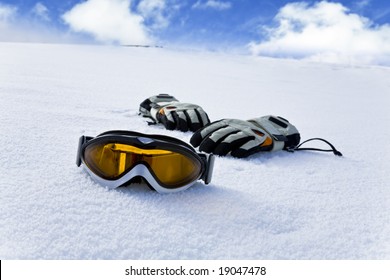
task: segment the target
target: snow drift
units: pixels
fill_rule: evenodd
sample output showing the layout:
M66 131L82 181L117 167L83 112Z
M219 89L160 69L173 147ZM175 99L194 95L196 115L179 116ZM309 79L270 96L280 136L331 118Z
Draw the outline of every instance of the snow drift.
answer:
M0 259L381 259L390 257L390 174L389 123L390 69L385 67L325 64L224 54L105 46L53 45L0 43L0 141L2 148L0 155ZM302 138L322 137L330 141L345 155L341 158L323 153L307 152L258 154L246 159L216 158L212 183L206 186L199 182L185 192L163 195L151 191L143 184L110 190L98 185L75 164L78 137L83 134L93 136L110 129L122 129L170 135L188 142L192 134L166 130L159 126L149 126L137 115L139 103L149 96L163 92L170 93L181 101L199 104L208 112L210 119L232 118L247 119L273 113L286 118L300 130Z

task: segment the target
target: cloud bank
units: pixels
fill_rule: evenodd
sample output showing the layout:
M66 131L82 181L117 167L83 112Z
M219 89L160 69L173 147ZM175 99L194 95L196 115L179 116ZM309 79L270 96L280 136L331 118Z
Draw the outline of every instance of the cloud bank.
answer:
M149 31L144 24L144 18L140 15L130 11L131 0L88 0L74 6L72 9L65 13L62 17L66 24L68 24L73 31L86 33L91 35L98 41L106 43L135 44L149 44L153 41Z
M13 42L42 42L47 43L70 42L82 42L82 40L76 36L72 36L65 32L62 32L50 24L51 20L49 15L50 11L42 3L37 2L35 6L30 10L25 11L25 13L21 12L17 6L13 5L8 5L0 3L0 41Z
M302 58L310 60L327 62L348 63L382 64L390 65L390 25L386 24L381 26L373 24L369 19L350 12L346 7L341 4L323 1L318 2L313 5L303 2L290 3L281 8L275 18L277 25L276 27L264 27L267 40L259 42L251 42L248 47L253 54L258 55L277 57L283 57Z

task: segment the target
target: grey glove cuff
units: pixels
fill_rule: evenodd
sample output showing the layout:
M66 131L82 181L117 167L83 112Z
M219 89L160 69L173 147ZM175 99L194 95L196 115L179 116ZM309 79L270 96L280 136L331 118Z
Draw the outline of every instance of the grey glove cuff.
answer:
M299 144L300 138L299 133L296 127L288 122L287 120L281 117L277 116L268 115L266 116L247 120L258 127L263 129L273 137L274 143L272 151L276 151L292 147L294 147Z

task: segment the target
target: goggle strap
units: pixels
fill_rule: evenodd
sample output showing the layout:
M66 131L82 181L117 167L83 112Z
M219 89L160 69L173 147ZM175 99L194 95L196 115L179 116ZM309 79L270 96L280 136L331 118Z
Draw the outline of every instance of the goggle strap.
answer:
M205 165L205 169L203 173L201 179L206 183L204 184L208 184L211 182L214 164L215 158L215 156L211 154L207 155L203 154L198 154L200 158L201 158Z
M86 142L86 138L84 135L79 138L77 154L76 161L76 165L79 167L80 166L82 162L81 157L81 152L83 144Z
M82 152L82 150L85 143L94 138L92 137L82 135L79 139L77 154L76 161L76 165L79 167L81 165L82 161L82 156L81 158Z

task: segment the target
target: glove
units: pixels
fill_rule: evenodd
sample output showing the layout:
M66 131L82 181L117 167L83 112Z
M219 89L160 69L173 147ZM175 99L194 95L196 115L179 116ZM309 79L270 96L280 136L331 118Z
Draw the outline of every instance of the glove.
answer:
M265 151L275 151L292 149L298 145L300 140L300 135L297 129L284 118L273 116L266 116L245 121L237 119L223 119L210 124L197 131L189 141L195 147L199 146L199 150L208 153L212 153L217 155L224 156L229 153L234 157L242 158L247 157L255 153Z
M139 109L140 115L152 119L154 123L161 123L169 130L191 131L195 131L210 123L208 116L200 106L188 103L181 103L175 98L167 94L159 94L151 97L142 102Z

